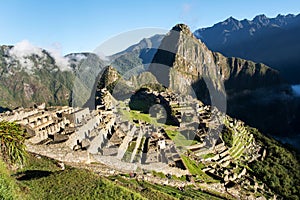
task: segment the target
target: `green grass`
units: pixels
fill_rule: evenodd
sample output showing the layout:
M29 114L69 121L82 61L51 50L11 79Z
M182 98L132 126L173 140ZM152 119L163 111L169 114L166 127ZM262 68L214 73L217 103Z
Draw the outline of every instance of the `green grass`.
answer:
M204 166L202 165L198 165L195 161L191 159L187 156L181 155L182 160L189 171L192 175L196 175L199 179L203 181L212 183L213 182L218 182L218 181L209 176L202 171L201 168Z
M190 146L198 143L197 141L193 140L187 140L184 135L183 135L178 131L176 131L167 129L165 130L167 134L170 138L171 139L172 139L177 146Z
M201 155L202 158L205 159L214 157L216 155L213 153L209 153L207 154Z
M174 175L172 177L173 180L184 181L186 181L186 176L182 175L184 176L178 177Z
M244 152L245 148L242 146L246 146L249 145L251 141L247 131L245 129L245 133L239 132L238 135L234 136L236 135L232 134L233 137L232 142L233 140L231 148L229 150L230 156L236 159L238 159Z
M128 111L121 109L120 110L121 115L122 113L123 119L124 119L132 121L135 120L139 120L153 125L157 127L163 127L165 130L168 136L174 141L177 146L188 146L192 145L197 144L197 141L193 140L188 140L179 132L173 129L176 127L163 124L157 122L157 119L152 117L148 114L142 113L139 111L132 110Z
M165 130L168 136L173 140L175 137L179 132L174 130L167 129Z
M142 112L132 110L130 111L122 110L121 108L120 112L123 116L123 119L130 120L130 121L137 120L143 121L153 125L157 127L163 127L165 130L167 134L174 142L177 146L188 146L192 145L197 144L197 141L193 140L188 140L179 132L175 130L173 126L166 125L164 124L158 123L156 118L151 117L149 114L141 113Z
M122 159L123 161L130 162L131 156L132 156L132 152L134 151L136 144L135 140L134 142L133 140L129 145L125 153L123 158Z
M163 126L163 124L158 123L156 119L152 117L148 114L142 113L139 111L132 110L128 111L128 110L119 109L119 113L123 118L123 120L131 121L136 120L138 120L146 122L150 124L152 124L156 126Z
M56 162L52 160L44 158L39 159L32 156L30 156L28 164L23 169L18 171L16 177L21 177L25 175L28 177L23 180L17 181L27 190L27 199L98 199L143 199L143 197L139 194L115 183L103 177L101 177L87 170L79 169L68 167L62 172L56 165Z
M152 171L152 174L157 177L162 178L166 178L165 174L161 172Z
M43 157L39 159L31 155L29 157L27 165L14 176L17 177L22 177L22 175L28 175L29 173L39 175L38 177L30 176L26 179L17 181L11 177L8 178L12 183L11 189L8 194L18 194L19 189L18 185L20 185L23 190L22 195L19 199L28 199L32 200L37 199L149 199L153 200L168 199L221 199L214 194L207 193L194 188L186 187L184 192L181 191L174 187L154 184L144 181L139 181L122 177L119 175L106 178L95 174L86 170L73 168L67 166L65 170L61 171L56 165L56 161L49 159ZM157 177L165 178L165 176L161 173L153 172ZM0 164L1 176L6 169L1 166ZM17 197L15 198L5 198L8 199L18 199ZM1 184L0 187L1 188L3 184Z
M252 137L251 139L248 134L242 134L240 133L239 135L234 137L233 140L233 145L230 149L229 152L232 157L236 159L238 159L244 152L245 148L243 146L247 147L251 142L252 141Z
M147 199L155 200L159 200L163 199L168 200L173 200L178 199L173 196L176 194L170 195L164 191L157 190L157 188L153 184L146 182L142 181L138 181L135 179L126 179L120 176L114 176L109 178L112 180L113 180L119 184L127 187L131 189L136 192L140 193L141 195Z
M134 151L136 144L135 140L134 142L133 140L128 147L127 150L127 151L131 153Z
M29 154L29 158L26 163L26 164L23 168L18 170L19 173L21 173L27 170L40 170L54 172L60 170L60 168L55 164L57 163L55 160L47 158L41 157L36 157L31 154Z
M8 170L6 165L2 160L0 157L0 198L1 200L20 199L22 194L20 189L16 181L13 177L11 177L9 170Z
M141 139L139 146L137 149L137 151L133 161L135 162L139 162L140 158L141 160L141 155L140 155L143 149L144 141L145 143L146 138L144 135Z
M139 181L135 179L125 179L119 176L115 176L110 178L113 180L117 180L120 182L136 191L140 192L142 196L147 197L145 198L153 200L170 199L200 199L198 200L204 199L202 200L211 199L213 200L222 199L212 194L207 193L195 188L191 187L185 187L183 191L178 190L178 188L170 186L165 186L157 184L153 184L148 182L143 181Z
M143 199L141 195L131 191L122 186L120 186L113 182L101 177L101 178L90 172L85 170L79 169L69 169L62 171L58 171L54 173L49 176L27 181L23 181L23 184L30 188L30 199Z
M158 123L156 119L149 116L151 115L147 114L138 112L140 111L135 111L131 110L130 113L131 120L132 119L139 120L149 123L149 124L158 125Z

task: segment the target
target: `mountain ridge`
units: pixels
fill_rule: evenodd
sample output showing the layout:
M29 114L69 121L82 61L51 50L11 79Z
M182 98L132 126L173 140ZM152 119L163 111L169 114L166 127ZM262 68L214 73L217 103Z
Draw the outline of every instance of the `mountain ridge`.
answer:
M65 105L69 103L71 84L73 77L71 72L62 68L56 64L55 60L46 50L41 50L37 53L28 54L28 52L23 55L13 55L13 46L0 46L0 53L1 79L0 90L2 94L1 103L2 107L12 108L20 106L32 106L36 103L41 103L45 102L51 105L55 105L60 104Z
M208 28L200 28L194 32L195 36L200 39L212 50L221 53L227 57L239 57L245 59L263 63L275 69L279 70L285 79L291 83L300 83L298 76L300 74L300 70L298 66L299 60L298 52L300 51L300 40L298 36L300 33L300 14L296 15L288 14L290 15L279 15L274 18L268 18L264 15L259 15L250 20L238 20L232 17L231 17Z

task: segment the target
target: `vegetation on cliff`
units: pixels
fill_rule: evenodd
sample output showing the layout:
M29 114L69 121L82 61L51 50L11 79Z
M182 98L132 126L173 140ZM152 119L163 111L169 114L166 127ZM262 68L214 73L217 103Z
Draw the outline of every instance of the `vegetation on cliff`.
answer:
M299 199L300 195L300 171L299 156L294 150L289 150L281 144L273 139L267 137L260 133L257 129L249 128L250 131L261 145L267 150L267 157L263 160L257 160L249 164L255 175L277 193L281 195L286 199L291 199L295 200Z

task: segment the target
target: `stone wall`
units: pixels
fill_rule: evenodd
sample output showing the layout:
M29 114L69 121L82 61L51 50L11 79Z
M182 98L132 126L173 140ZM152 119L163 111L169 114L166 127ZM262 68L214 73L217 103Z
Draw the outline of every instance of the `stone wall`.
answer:
M65 144L61 144L43 145L34 145L28 141L26 142L27 150L27 151L44 156L55 159L62 162L89 163L93 162L93 160L90 155L89 152L85 151L74 151L66 146Z

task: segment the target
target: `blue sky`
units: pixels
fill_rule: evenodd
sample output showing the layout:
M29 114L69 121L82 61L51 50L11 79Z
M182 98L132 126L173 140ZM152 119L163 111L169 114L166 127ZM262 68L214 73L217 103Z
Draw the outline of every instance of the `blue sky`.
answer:
M99 0L1 0L0 25L1 29L0 34L0 44L15 44L23 40L28 40L33 44L45 48L56 48L61 50L63 54L72 52L91 51L108 39L123 32L141 28L157 28L168 30L177 23L185 23L190 26L193 31L198 28L210 26L231 16L240 19L246 18L251 19L258 14L265 14L269 17L274 17L278 14L296 14L300 13L300 0L253 0L249 1L233 0L191 0L187 1L171 0L155 0L151 1L133 0L129 1Z

